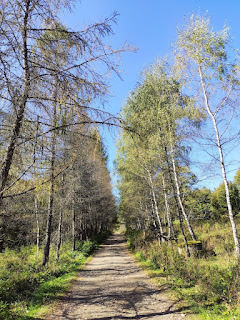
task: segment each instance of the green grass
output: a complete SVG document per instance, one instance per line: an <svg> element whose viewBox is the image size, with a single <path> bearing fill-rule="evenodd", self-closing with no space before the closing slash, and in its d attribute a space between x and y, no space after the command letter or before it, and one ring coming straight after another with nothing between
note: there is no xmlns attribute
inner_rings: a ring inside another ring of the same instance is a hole
<svg viewBox="0 0 240 320"><path fill-rule="evenodd" d="M23 247L19 250L6 250L0 254L0 320L21 320L40 319L49 309L58 296L62 295L69 287L73 279L75 279L76 275L88 258L98 246L97 241L88 240L77 245L77 251L71 252L71 244L64 244L61 249L59 261L56 262L54 248L52 248L48 266L43 267L41 263L42 259L42 255L36 257L36 247L32 246L27 247ZM98 238L98 243L102 240Z"/></svg>
<svg viewBox="0 0 240 320"><path fill-rule="evenodd" d="M158 242L153 240L150 235L143 236L143 233L138 231L127 234L129 245L137 258L143 266L159 285L168 287L182 306L186 307L192 315L192 319L240 319L240 262L234 258L233 245L231 230L226 221L218 222L210 221L205 224L202 221L199 225L195 224L195 229L199 239L203 241L204 251L202 257L195 257L187 258L183 255L179 255L176 245L172 247L165 243L159 247ZM237 221L239 225L239 218Z"/></svg>

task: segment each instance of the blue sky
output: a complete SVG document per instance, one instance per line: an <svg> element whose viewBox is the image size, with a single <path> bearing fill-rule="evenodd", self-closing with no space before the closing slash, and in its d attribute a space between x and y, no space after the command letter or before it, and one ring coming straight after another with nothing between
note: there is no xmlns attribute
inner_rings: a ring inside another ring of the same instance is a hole
<svg viewBox="0 0 240 320"><path fill-rule="evenodd" d="M218 30L222 28L224 23L231 28L230 32L233 38L233 46L240 49L240 1L236 0L169 0L165 1L161 0L83 0L77 3L71 15L66 15L64 18L66 24L76 30L80 30L85 26L103 19L108 16L114 11L119 12L118 22L113 28L116 35L109 37L109 42L113 47L118 48L127 42L139 49L136 53L126 53L122 55L123 76L123 82L116 75L111 78L110 83L111 96L106 105L107 110L115 114L119 113L130 91L134 89L138 81L141 71L154 61L158 57L169 54L172 44L176 38L176 28L184 23L184 17L192 13L198 13L203 14L207 11L212 18L212 22L215 29ZM113 162L115 155L114 138L118 135L116 131L109 133L107 129L101 130L105 145L107 146L109 155L109 167L111 172L113 172ZM218 185L220 179L206 181L206 185L212 188ZM230 174L230 180L233 174Z"/></svg>

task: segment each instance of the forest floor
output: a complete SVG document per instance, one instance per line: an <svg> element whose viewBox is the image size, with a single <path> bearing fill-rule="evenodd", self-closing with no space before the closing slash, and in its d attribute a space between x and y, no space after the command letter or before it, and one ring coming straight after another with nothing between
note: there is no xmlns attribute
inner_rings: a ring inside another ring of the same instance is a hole
<svg viewBox="0 0 240 320"><path fill-rule="evenodd" d="M78 277L70 289L64 297L61 297L46 319L49 320L78 320L89 319L93 320L144 319L169 320L186 319L186 316L176 302L169 298L164 287L157 287L142 269L138 267L132 256L128 251L126 242L123 235L117 234L113 234L96 253L90 262L86 265L85 269L80 271Z"/></svg>

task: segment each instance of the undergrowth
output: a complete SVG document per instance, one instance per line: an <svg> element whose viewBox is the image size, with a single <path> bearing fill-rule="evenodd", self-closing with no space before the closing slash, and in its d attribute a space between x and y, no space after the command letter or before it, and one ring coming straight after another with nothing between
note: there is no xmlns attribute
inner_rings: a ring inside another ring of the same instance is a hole
<svg viewBox="0 0 240 320"><path fill-rule="evenodd" d="M104 238L95 239L77 243L77 250L73 252L70 243L66 243L62 246L59 260L56 262L54 248L52 248L48 265L45 267L42 266L42 255L36 256L36 247L33 246L23 247L18 250L10 250L6 249L3 253L0 253L0 320L11 320L15 319L22 320L38 319L37 315L40 310L44 310L43 306L46 306L64 292L69 286L71 282L82 265L98 246L98 243L102 242Z"/></svg>
<svg viewBox="0 0 240 320"><path fill-rule="evenodd" d="M205 247L209 247L209 252L216 250L218 254L212 254L197 258L195 257L187 258L183 255L179 254L176 244L170 245L164 242L159 246L158 242L154 241L145 234L140 231L131 231L126 234L128 241L130 247L142 264L146 266L150 271L150 275L154 277L159 284L167 284L174 292L177 298L181 301L196 315L192 319L240 319L240 311L239 307L240 297L240 262L233 258L233 252L225 244L227 241L224 236L225 242L219 243L219 239L226 230L220 230L220 226L200 226L208 232L209 239L204 232Z"/></svg>

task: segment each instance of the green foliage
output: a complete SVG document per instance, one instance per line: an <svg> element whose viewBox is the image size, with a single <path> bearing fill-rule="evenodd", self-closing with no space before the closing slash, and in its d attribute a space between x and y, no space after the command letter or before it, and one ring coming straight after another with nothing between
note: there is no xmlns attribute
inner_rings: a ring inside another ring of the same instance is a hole
<svg viewBox="0 0 240 320"><path fill-rule="evenodd" d="M91 130L90 135L92 140L93 139L95 146L94 148L96 153L101 157L105 164L106 165L107 165L108 157L108 155L106 147L105 147L100 135L98 128L96 126Z"/></svg>
<svg viewBox="0 0 240 320"><path fill-rule="evenodd" d="M238 188L240 191L240 168L239 168L236 173L234 177L234 183Z"/></svg>
<svg viewBox="0 0 240 320"><path fill-rule="evenodd" d="M223 182L219 187L214 190L211 197L211 204L214 217L218 217L222 215L226 215L228 213L225 188ZM230 198L232 206L233 214L235 215L239 213L240 209L240 198L239 189L238 189L236 184L230 182L229 184Z"/></svg>
<svg viewBox="0 0 240 320"><path fill-rule="evenodd" d="M194 61L197 64L202 64L206 66L212 67L218 70L219 75L224 74L224 64L227 55L226 50L226 46L228 43L230 38L229 35L229 28L222 28L224 29L216 33L213 29L209 17L205 16L197 15L191 15L183 29L178 31L178 38L177 47L179 50L177 56L180 63L183 63L182 54L186 55L185 56L185 64L187 59Z"/></svg>
<svg viewBox="0 0 240 320"><path fill-rule="evenodd" d="M144 236L142 231L138 230L134 230L127 229L126 233L126 237L130 248L131 250L135 250L137 248L141 247L145 245L145 240L146 240Z"/></svg>
<svg viewBox="0 0 240 320"><path fill-rule="evenodd" d="M166 283L172 288L179 299L185 301L186 305L191 308L193 312L198 314L199 319L235 319L239 313L238 305L240 294L240 261L233 259L232 252L234 249L230 226L227 226L225 220L217 222L213 220L200 220L195 223L195 229L202 239L204 255L200 258L194 258L193 256L189 259L182 255L180 255L174 242L172 244L164 243L159 246L158 242L152 240L148 233L144 233L140 231L128 230L127 235L130 247L133 248L138 259L150 270L150 274L161 284ZM217 254L210 254L214 250Z"/></svg>
<svg viewBox="0 0 240 320"><path fill-rule="evenodd" d="M217 32L213 29L210 19L207 15L192 15L187 20L185 25L178 33L178 38L176 44L176 68L179 72L179 79L184 81L186 93L190 91L195 99L195 104L199 106L201 110L205 109L206 119L206 127L210 128L208 121L212 123L212 130L206 130L198 134L198 142L209 146L208 150L204 150L216 161L215 152L218 152L223 181L227 181L227 175L226 168L227 164L224 156L226 149L230 150L234 146L233 141L237 139L238 133L234 126L230 125L234 118L238 116L239 110L235 107L239 105L239 60L236 53L231 49L230 42L229 29L224 27L223 29ZM228 187L226 183L226 197L228 197L228 203L227 210L232 225L232 229L235 246L235 254L239 257L239 246L237 230L232 211L236 214L239 210L239 200L235 201L238 197L236 188L232 188L232 198L228 196ZM225 213L226 205L219 189L213 196L212 201L212 207L215 214L220 215ZM212 137L215 136L215 143Z"/></svg>
<svg viewBox="0 0 240 320"><path fill-rule="evenodd" d="M135 91L131 93L123 110L123 119L131 131L123 130L118 144L117 169L121 179L119 186L121 198L119 207L129 227L139 225L154 229L155 235L159 225L157 205L163 213L166 209L167 200L173 216L177 214L173 192L174 185L173 176L173 160L178 181L181 186L181 192L186 193L194 180L194 176L191 172L189 166L189 149L185 138L201 123L202 115L195 107L193 99L182 93L182 84L177 81L170 65L164 61L159 60L143 72L143 76ZM164 233L168 232L165 224ZM155 210L151 207L155 202Z"/></svg>
<svg viewBox="0 0 240 320"><path fill-rule="evenodd" d="M185 203L188 209L189 213L189 217L192 219L206 219L210 218L211 214L211 192L210 190L206 188L201 188L203 189L195 189L189 192L185 201Z"/></svg>
<svg viewBox="0 0 240 320"><path fill-rule="evenodd" d="M50 258L50 262L46 268L41 265L42 257L36 257L36 247L22 247L19 252L6 249L0 256L0 319L24 319L26 314L33 314L39 309L42 304L46 304L52 300L60 293L68 288L69 282L73 277L75 273L90 254L96 249L98 245L96 241L88 240L77 244L78 250L71 252L71 244L64 244L61 250L60 258L57 263L53 252Z"/></svg>

